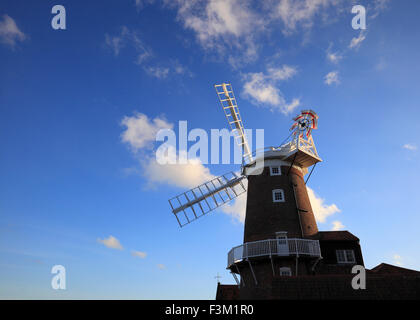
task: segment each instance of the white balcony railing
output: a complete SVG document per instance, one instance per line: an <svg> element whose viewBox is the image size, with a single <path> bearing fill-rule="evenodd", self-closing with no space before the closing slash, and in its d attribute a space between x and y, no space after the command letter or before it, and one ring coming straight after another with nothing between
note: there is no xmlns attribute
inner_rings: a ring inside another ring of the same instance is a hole
<svg viewBox="0 0 420 320"><path fill-rule="evenodd" d="M248 242L231 249L228 254L228 267L234 264L250 257L277 256L295 256L322 257L318 240L313 240L294 238L289 238L287 239L269 239L252 242Z"/></svg>

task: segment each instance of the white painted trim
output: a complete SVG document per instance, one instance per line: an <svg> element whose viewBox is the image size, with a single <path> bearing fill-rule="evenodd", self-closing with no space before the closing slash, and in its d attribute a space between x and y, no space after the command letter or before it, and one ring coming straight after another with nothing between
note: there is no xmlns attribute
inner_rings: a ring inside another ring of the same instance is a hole
<svg viewBox="0 0 420 320"><path fill-rule="evenodd" d="M291 162L284 161L279 159L264 159L264 161L259 163L263 164L264 168L274 166L281 166L290 167L291 163ZM244 174L248 176L259 170L261 170L261 165L259 167L257 164L257 168L251 167L245 167L244 170ZM299 171L304 175L307 173L307 168L303 169L297 165L293 165L293 168Z"/></svg>
<svg viewBox="0 0 420 320"><path fill-rule="evenodd" d="M277 176L281 175L281 166L270 166L270 176ZM276 174L275 172L274 174L273 169L277 169L278 171Z"/></svg>
<svg viewBox="0 0 420 320"><path fill-rule="evenodd" d="M285 231L278 231L280 232L275 232L276 239L280 239L279 238L283 239L287 239L287 233L289 232Z"/></svg>
<svg viewBox="0 0 420 320"><path fill-rule="evenodd" d="M336 250L336 256L338 265L339 264L348 264L355 263L356 261L354 251L353 249L338 249L340 250ZM347 252L351 252L352 258L352 260L348 260L347 256ZM344 260L340 260L339 257L338 252L340 252L343 254Z"/></svg>
<svg viewBox="0 0 420 320"><path fill-rule="evenodd" d="M283 189L274 189L273 191L272 189L272 194L273 202L277 203L278 202L285 202L285 198L284 191ZM275 198L275 194L277 193L281 193L282 197L282 199L280 200L276 200Z"/></svg>
<svg viewBox="0 0 420 320"><path fill-rule="evenodd" d="M292 275L291 268L289 267L280 267L280 276L291 276ZM283 272L287 272L287 275L283 275L285 274L282 275L282 271Z"/></svg>

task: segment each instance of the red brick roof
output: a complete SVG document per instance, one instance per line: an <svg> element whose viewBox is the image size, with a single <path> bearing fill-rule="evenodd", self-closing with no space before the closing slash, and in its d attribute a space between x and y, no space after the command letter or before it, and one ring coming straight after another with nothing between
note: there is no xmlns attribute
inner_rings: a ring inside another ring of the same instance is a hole
<svg viewBox="0 0 420 320"><path fill-rule="evenodd" d="M382 263L377 266L369 270L369 272L377 274L415 274L420 275L420 271L413 270L400 267L384 263Z"/></svg>
<svg viewBox="0 0 420 320"><path fill-rule="evenodd" d="M239 297L239 289L237 285L226 285L218 283L216 295L216 300L237 300Z"/></svg>
<svg viewBox="0 0 420 320"><path fill-rule="evenodd" d="M322 241L359 241L359 238L358 238L354 235L348 231L319 231L319 232L310 238Z"/></svg>

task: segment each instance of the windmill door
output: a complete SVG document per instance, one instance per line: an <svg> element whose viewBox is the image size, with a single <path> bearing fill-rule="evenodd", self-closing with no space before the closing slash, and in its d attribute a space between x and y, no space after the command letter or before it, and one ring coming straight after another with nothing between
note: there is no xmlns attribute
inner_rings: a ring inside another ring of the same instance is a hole
<svg viewBox="0 0 420 320"><path fill-rule="evenodd" d="M286 234L282 234L278 233L276 237L277 237L277 254L282 256L286 256L289 255L289 249L288 240Z"/></svg>

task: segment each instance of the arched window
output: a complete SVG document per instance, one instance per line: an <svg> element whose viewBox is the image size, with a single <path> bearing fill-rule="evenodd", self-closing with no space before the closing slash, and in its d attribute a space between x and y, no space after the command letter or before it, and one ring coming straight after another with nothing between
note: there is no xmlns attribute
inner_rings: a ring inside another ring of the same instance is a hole
<svg viewBox="0 0 420 320"><path fill-rule="evenodd" d="M290 276L292 275L291 270L289 267L281 267L280 270L280 276Z"/></svg>

